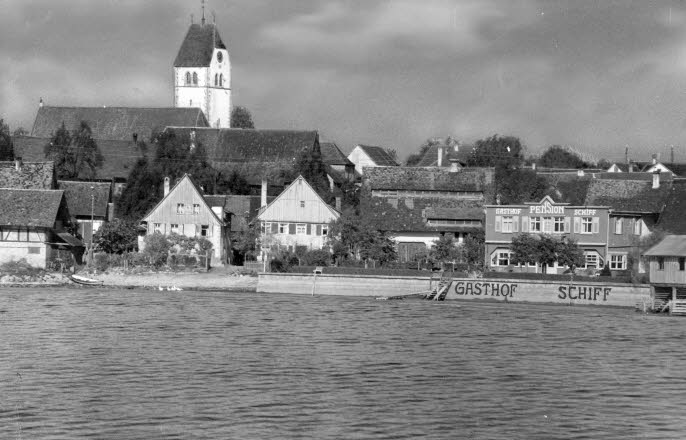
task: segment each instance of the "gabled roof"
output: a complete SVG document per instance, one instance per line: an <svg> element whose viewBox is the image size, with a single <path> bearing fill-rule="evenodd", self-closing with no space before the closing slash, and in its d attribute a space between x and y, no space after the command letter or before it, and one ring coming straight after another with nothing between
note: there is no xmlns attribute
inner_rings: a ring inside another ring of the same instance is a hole
<svg viewBox="0 0 686 440"><path fill-rule="evenodd" d="M131 141L134 133L138 135L138 140L149 140L154 132L161 131L168 126L209 127L205 114L198 108L173 108L99 107L66 107L44 106L39 109L30 136L42 138L50 138L61 126L63 122L68 130L74 130L81 121L87 121L92 131L93 138L97 140L108 140Z"/></svg>
<svg viewBox="0 0 686 440"><path fill-rule="evenodd" d="M172 130L177 134L191 136L191 132L195 131L196 142L202 144L207 152L207 156L210 161L224 163L261 162L287 162L292 163L297 157L301 150L312 148L319 142L317 131L273 130L203 128L179 127L169 126L167 130Z"/></svg>
<svg viewBox="0 0 686 440"><path fill-rule="evenodd" d="M216 213L212 209L212 205L210 205L205 197L206 197L197 185L193 180L189 174L184 174L184 176L178 180L174 186L170 189L168 194L163 197L153 208L149 210L143 218L142 221L148 221L148 218L164 203L166 199L170 197L179 186L184 182L188 182L192 188L197 194L204 204L207 209L216 220L219 224L224 224L223 220L218 217Z"/></svg>
<svg viewBox="0 0 686 440"><path fill-rule="evenodd" d="M354 165L342 152L335 143L329 142L321 142L320 145L322 160L326 165Z"/></svg>
<svg viewBox="0 0 686 440"><path fill-rule="evenodd" d="M138 158L141 157L140 147L131 140L120 141L118 140L95 140L99 150L102 154L104 159L102 168L96 170L96 178L103 179L126 179ZM14 137L15 155L21 157L26 161L45 161L44 146L50 142L50 138L26 137ZM148 146L150 150L154 146Z"/></svg>
<svg viewBox="0 0 686 440"><path fill-rule="evenodd" d="M422 157L414 166L421 167L431 167L438 166L438 153L439 147L442 148L442 167L449 167L451 164L450 159L457 160L461 165L466 165L471 153L469 146L459 146L458 151L454 151L453 147L445 145L430 145L427 149Z"/></svg>
<svg viewBox="0 0 686 440"><path fill-rule="evenodd" d="M584 204L587 205L604 205L609 206L612 210L622 212L653 213L660 213L664 205L671 186L670 182L662 182L659 188L652 189L652 180L594 179L590 181Z"/></svg>
<svg viewBox="0 0 686 440"><path fill-rule="evenodd" d="M93 216L103 218L107 216L108 204L110 200L111 183L95 182L58 180L58 189L63 190L71 216L91 216L91 207L93 211Z"/></svg>
<svg viewBox="0 0 686 440"><path fill-rule="evenodd" d="M451 172L447 169L434 167L371 167L365 169L364 179L372 190L410 190L433 191L463 191L476 192L481 191L485 192L491 189L494 176L494 170L489 168L468 168L455 172Z"/></svg>
<svg viewBox="0 0 686 440"><path fill-rule="evenodd" d="M41 227L50 228L54 227L61 206L63 202L64 192L60 190L10 189L0 189L0 221L0 225L5 226L20 226Z"/></svg>
<svg viewBox="0 0 686 440"><path fill-rule="evenodd" d="M642 254L646 256L686 257L686 235L667 235L657 244Z"/></svg>
<svg viewBox="0 0 686 440"><path fill-rule="evenodd" d="M268 214L272 207L282 199L288 197L295 185L304 184L308 190L312 193L324 209L324 211L328 213L335 218L340 217L340 212L325 202L302 175L299 175L293 182L284 189L285 190L263 208L261 208L257 217L261 220Z"/></svg>
<svg viewBox="0 0 686 440"><path fill-rule="evenodd" d="M619 169L622 172L628 172L629 170L630 165L626 163L622 163L616 162L617 163L613 163L609 168L608 166L608 171L614 167Z"/></svg>
<svg viewBox="0 0 686 440"><path fill-rule="evenodd" d="M55 183L55 174L54 163L45 161L35 162L21 162L18 171L16 168L16 162L13 161L9 162L0 162L0 188L33 189L54 189ZM15 153L17 157L24 157L17 153L17 149L15 144Z"/></svg>
<svg viewBox="0 0 686 440"><path fill-rule="evenodd" d="M378 166L397 166L399 165L389 154L384 148L377 146L356 145L358 146L355 148L359 148Z"/></svg>
<svg viewBox="0 0 686 440"><path fill-rule="evenodd" d="M665 206L659 218L657 226L664 231L674 234L686 234L686 180L679 179L674 181L665 202Z"/></svg>
<svg viewBox="0 0 686 440"><path fill-rule="evenodd" d="M215 24L191 24L183 41L173 65L175 67L206 67L210 65L213 53L215 48L226 49L226 47L222 41Z"/></svg>

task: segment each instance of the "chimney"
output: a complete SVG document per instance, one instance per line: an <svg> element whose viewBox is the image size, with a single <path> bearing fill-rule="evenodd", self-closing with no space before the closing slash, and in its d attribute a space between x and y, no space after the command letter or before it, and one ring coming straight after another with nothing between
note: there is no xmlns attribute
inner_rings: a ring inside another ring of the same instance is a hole
<svg viewBox="0 0 686 440"><path fill-rule="evenodd" d="M335 197L335 209L339 211L339 213L342 209L342 201L340 196L336 196L338 197Z"/></svg>
<svg viewBox="0 0 686 440"><path fill-rule="evenodd" d="M658 189L660 186L660 172L658 169L657 171L653 173L652 188L653 189Z"/></svg>
<svg viewBox="0 0 686 440"><path fill-rule="evenodd" d="M657 164L657 156L658 155L654 154L652 156L652 164L655 165Z"/></svg>
<svg viewBox="0 0 686 440"><path fill-rule="evenodd" d="M449 172L454 173L458 172L460 168L459 169L458 159L454 158L451 158L449 159L450 163L450 167Z"/></svg>
<svg viewBox="0 0 686 440"><path fill-rule="evenodd" d="M20 157L15 157L15 167L16 171L21 171L22 165L22 158Z"/></svg>
<svg viewBox="0 0 686 440"><path fill-rule="evenodd" d="M39 101L39 108L42 108L44 105L42 97L41 97Z"/></svg>
<svg viewBox="0 0 686 440"><path fill-rule="evenodd" d="M440 167L442 166L443 158L443 148L442 146L438 146L437 161L437 166Z"/></svg>
<svg viewBox="0 0 686 440"><path fill-rule="evenodd" d="M265 207L267 204L267 181L264 177L261 182L261 203L260 207Z"/></svg>
<svg viewBox="0 0 686 440"><path fill-rule="evenodd" d="M170 189L170 179L168 176L164 178L164 194L165 198L169 193Z"/></svg>

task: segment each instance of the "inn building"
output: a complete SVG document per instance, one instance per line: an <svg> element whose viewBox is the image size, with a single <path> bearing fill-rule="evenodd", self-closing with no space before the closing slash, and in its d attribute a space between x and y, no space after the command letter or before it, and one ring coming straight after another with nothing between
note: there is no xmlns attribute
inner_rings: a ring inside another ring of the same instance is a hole
<svg viewBox="0 0 686 440"><path fill-rule="evenodd" d="M585 260L584 269L602 269L607 261L613 257L608 254L609 206L574 206L567 203L556 203L547 195L540 202L517 205L486 205L485 242L485 268L494 271L515 271L538 272L541 268L534 265L526 267L515 267L511 264L510 247L512 239L522 233L539 234L546 234L556 237L573 239L584 252ZM549 273L562 272L568 268L555 265L546 269Z"/></svg>

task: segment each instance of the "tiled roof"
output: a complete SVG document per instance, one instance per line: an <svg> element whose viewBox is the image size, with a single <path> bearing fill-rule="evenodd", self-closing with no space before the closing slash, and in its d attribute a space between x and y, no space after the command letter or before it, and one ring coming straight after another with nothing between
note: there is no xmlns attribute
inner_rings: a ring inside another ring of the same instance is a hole
<svg viewBox="0 0 686 440"><path fill-rule="evenodd" d="M201 128L197 129L186 127L167 127L178 135L186 135L190 137L191 131L195 131L196 142L202 144L206 150L210 161L222 163L263 162L287 162L292 163L302 149L311 148L318 143L318 131L272 130Z"/></svg>
<svg viewBox="0 0 686 440"><path fill-rule="evenodd" d="M226 195L226 205L225 209L233 215L231 222L231 232L241 232L247 230L250 222L257 216L260 206L261 199L260 196L250 195ZM268 197L267 203L271 203L276 197Z"/></svg>
<svg viewBox="0 0 686 440"><path fill-rule="evenodd" d="M189 29L182 43L174 63L174 67L205 67L209 66L212 59L213 52L215 48L226 49L226 47L222 41L214 24L192 24Z"/></svg>
<svg viewBox="0 0 686 440"><path fill-rule="evenodd" d="M657 244L646 251L643 255L646 256L665 256L686 257L686 235L667 235Z"/></svg>
<svg viewBox="0 0 686 440"><path fill-rule="evenodd" d="M397 166L399 165L388 153L384 148L378 146L374 146L358 145L358 147L368 155L370 159L374 161L377 166Z"/></svg>
<svg viewBox="0 0 686 440"><path fill-rule="evenodd" d="M461 165L466 165L471 153L471 147L465 146L460 146L458 151L456 152L453 147L447 146L431 145L426 151L419 161L415 166L422 167L433 167L438 165L438 150L440 146L443 150L442 167L448 167L451 165L450 158L456 159Z"/></svg>
<svg viewBox="0 0 686 440"><path fill-rule="evenodd" d="M104 159L102 168L96 170L96 178L101 179L126 179L128 176L136 161L141 155L139 147L131 140L126 141L110 140L95 140L98 147L102 154ZM50 138L21 137L14 138L15 154L29 161L45 161L44 146L50 142ZM149 149L154 147L148 146Z"/></svg>
<svg viewBox="0 0 686 440"><path fill-rule="evenodd" d="M681 177L686 177L686 164L684 163L664 163L664 165L676 175L676 176Z"/></svg>
<svg viewBox="0 0 686 440"><path fill-rule="evenodd" d="M322 160L325 164L330 165L353 165L351 161L342 152L335 143L327 142L321 142L320 145Z"/></svg>
<svg viewBox="0 0 686 440"><path fill-rule="evenodd" d="M63 203L63 196L64 192L59 190L37 190L15 189L0 189L0 206L4 207L0 211L0 225L7 226L20 226L43 227L50 228L54 227L60 208Z"/></svg>
<svg viewBox="0 0 686 440"><path fill-rule="evenodd" d="M365 169L364 179L372 190L402 190L447 191L490 191L494 178L494 170L489 168L468 168L455 172L451 172L447 169L434 167L371 167Z"/></svg>
<svg viewBox="0 0 686 440"><path fill-rule="evenodd" d="M436 217L432 216L439 208L442 216L450 212L450 219L465 220L484 219L482 203L474 201L457 201L433 198L410 198L390 199L378 197L371 197L367 195L360 198L360 209L375 228L382 231L399 232L444 231L456 231L467 232L481 228L458 226L431 226L427 224L427 218L444 219L444 217Z"/></svg>
<svg viewBox="0 0 686 440"><path fill-rule="evenodd" d="M92 131L93 138L97 140L108 140L131 141L134 133L138 134L138 139L148 141L154 132L163 130L167 126L209 127L205 114L198 108L145 108L123 107L65 107L43 106L38 110L31 134L34 137L50 138L61 126L63 122L68 130L73 130L82 120L87 121Z"/></svg>
<svg viewBox="0 0 686 440"><path fill-rule="evenodd" d="M91 204L93 208L93 216L103 218L107 216L108 203L110 202L111 183L95 182L58 180L58 188L64 191L67 205L72 216L80 216L82 217L91 215ZM94 196L93 200L90 196Z"/></svg>
<svg viewBox="0 0 686 440"><path fill-rule="evenodd" d="M16 164L13 160L12 162L0 162L0 188L33 189L54 189L55 185L55 171L53 162L39 161L41 162L21 162L20 169L16 170ZM17 157L23 157L19 154L16 154ZM17 151L15 144L15 152Z"/></svg>
<svg viewBox="0 0 686 440"><path fill-rule="evenodd" d="M594 179L590 181L584 204L594 206L608 206L615 211L626 212L657 213L661 212L670 189L671 184L667 182L662 183L659 188L652 189L652 181L644 180Z"/></svg>
<svg viewBox="0 0 686 440"><path fill-rule="evenodd" d="M660 229L673 234L686 234L686 180L678 179L673 182L657 225Z"/></svg>

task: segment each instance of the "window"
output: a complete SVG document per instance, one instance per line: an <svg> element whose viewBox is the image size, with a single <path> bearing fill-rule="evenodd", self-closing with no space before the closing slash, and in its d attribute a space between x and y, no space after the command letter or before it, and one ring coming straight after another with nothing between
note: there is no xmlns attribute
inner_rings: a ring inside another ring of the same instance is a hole
<svg viewBox="0 0 686 440"><path fill-rule="evenodd" d="M193 214L199 214L200 210L200 205L198 204L193 204Z"/></svg>
<svg viewBox="0 0 686 440"><path fill-rule="evenodd" d="M201 235L202 237L206 237L209 236L209 225L201 225Z"/></svg>
<svg viewBox="0 0 686 440"><path fill-rule="evenodd" d="M279 225L278 232L282 234L286 234L288 233L289 225L288 223L279 223Z"/></svg>
<svg viewBox="0 0 686 440"><path fill-rule="evenodd" d="M196 72L193 72L192 77L193 81L193 85L197 85L198 83L198 77Z"/></svg>
<svg viewBox="0 0 686 440"><path fill-rule="evenodd" d="M223 87L223 74L220 74L219 79L219 87Z"/></svg>
<svg viewBox="0 0 686 440"><path fill-rule="evenodd" d="M658 257L658 270L662 271L663 269L664 271L664 257Z"/></svg>
<svg viewBox="0 0 686 440"><path fill-rule="evenodd" d="M686 262L686 258L682 257L679 257L678 260L679 265L679 269L680 271L684 271L685 270Z"/></svg>
<svg viewBox="0 0 686 440"><path fill-rule="evenodd" d="M170 227L171 232L179 234L179 225L177 224L171 224Z"/></svg>
<svg viewBox="0 0 686 440"><path fill-rule="evenodd" d="M191 83L191 76L190 72L186 72L185 79L185 85L190 85Z"/></svg>
<svg viewBox="0 0 686 440"><path fill-rule="evenodd" d="M214 86L216 87L218 84L218 74L215 74L214 79Z"/></svg>
<svg viewBox="0 0 686 440"><path fill-rule="evenodd" d="M541 218L539 217L530 217L530 226L529 231L532 232L541 232Z"/></svg>
<svg viewBox="0 0 686 440"><path fill-rule="evenodd" d="M153 223L153 233L158 232L158 233L162 233L162 224L160 223Z"/></svg>
<svg viewBox="0 0 686 440"><path fill-rule="evenodd" d="M600 260L597 253L593 252L589 252L585 253L585 267L588 268L600 268Z"/></svg>
<svg viewBox="0 0 686 440"><path fill-rule="evenodd" d="M321 235L325 236L328 235L328 224L323 224L321 228Z"/></svg>
<svg viewBox="0 0 686 440"><path fill-rule="evenodd" d="M302 235L306 234L306 224L296 224L296 234L301 235Z"/></svg>
<svg viewBox="0 0 686 440"><path fill-rule="evenodd" d="M40 247L30 246L28 248L28 254L40 254Z"/></svg>
<svg viewBox="0 0 686 440"><path fill-rule="evenodd" d="M636 220L635 218L633 230L634 235L641 235L641 231L642 221L640 218L637 218Z"/></svg>
<svg viewBox="0 0 686 440"><path fill-rule="evenodd" d="M223 60L223 55L221 51L218 51L217 54L217 60L220 64Z"/></svg>
<svg viewBox="0 0 686 440"><path fill-rule="evenodd" d="M585 233L589 234L592 233L593 229L592 224L593 226L593 218L591 217L582 217L581 220L581 233Z"/></svg>
<svg viewBox="0 0 686 440"><path fill-rule="evenodd" d="M610 269L619 270L625 270L626 268L627 256L624 254L614 254L610 256Z"/></svg>
<svg viewBox="0 0 686 440"><path fill-rule="evenodd" d="M300 201L300 207L303 208L305 207L305 201Z"/></svg>
<svg viewBox="0 0 686 440"><path fill-rule="evenodd" d="M513 232L513 217L511 216L503 216L502 219L502 232L505 233L509 233Z"/></svg>
<svg viewBox="0 0 686 440"><path fill-rule="evenodd" d="M543 232L544 232L548 234L553 232L553 219L550 217L547 217L543 218Z"/></svg>
<svg viewBox="0 0 686 440"><path fill-rule="evenodd" d="M564 217L554 217L553 224L553 231L557 233L564 233L565 229L564 225L565 221Z"/></svg>
<svg viewBox="0 0 686 440"><path fill-rule="evenodd" d="M622 234L622 227L623 219L621 218L616 218L615 221L615 234Z"/></svg>
<svg viewBox="0 0 686 440"><path fill-rule="evenodd" d="M509 262L510 256L510 252L508 251L502 251L497 253L497 265L500 266L507 266L511 263Z"/></svg>
<svg viewBox="0 0 686 440"><path fill-rule="evenodd" d="M185 212L185 205L182 203L177 203L177 207L176 214L184 214Z"/></svg>

